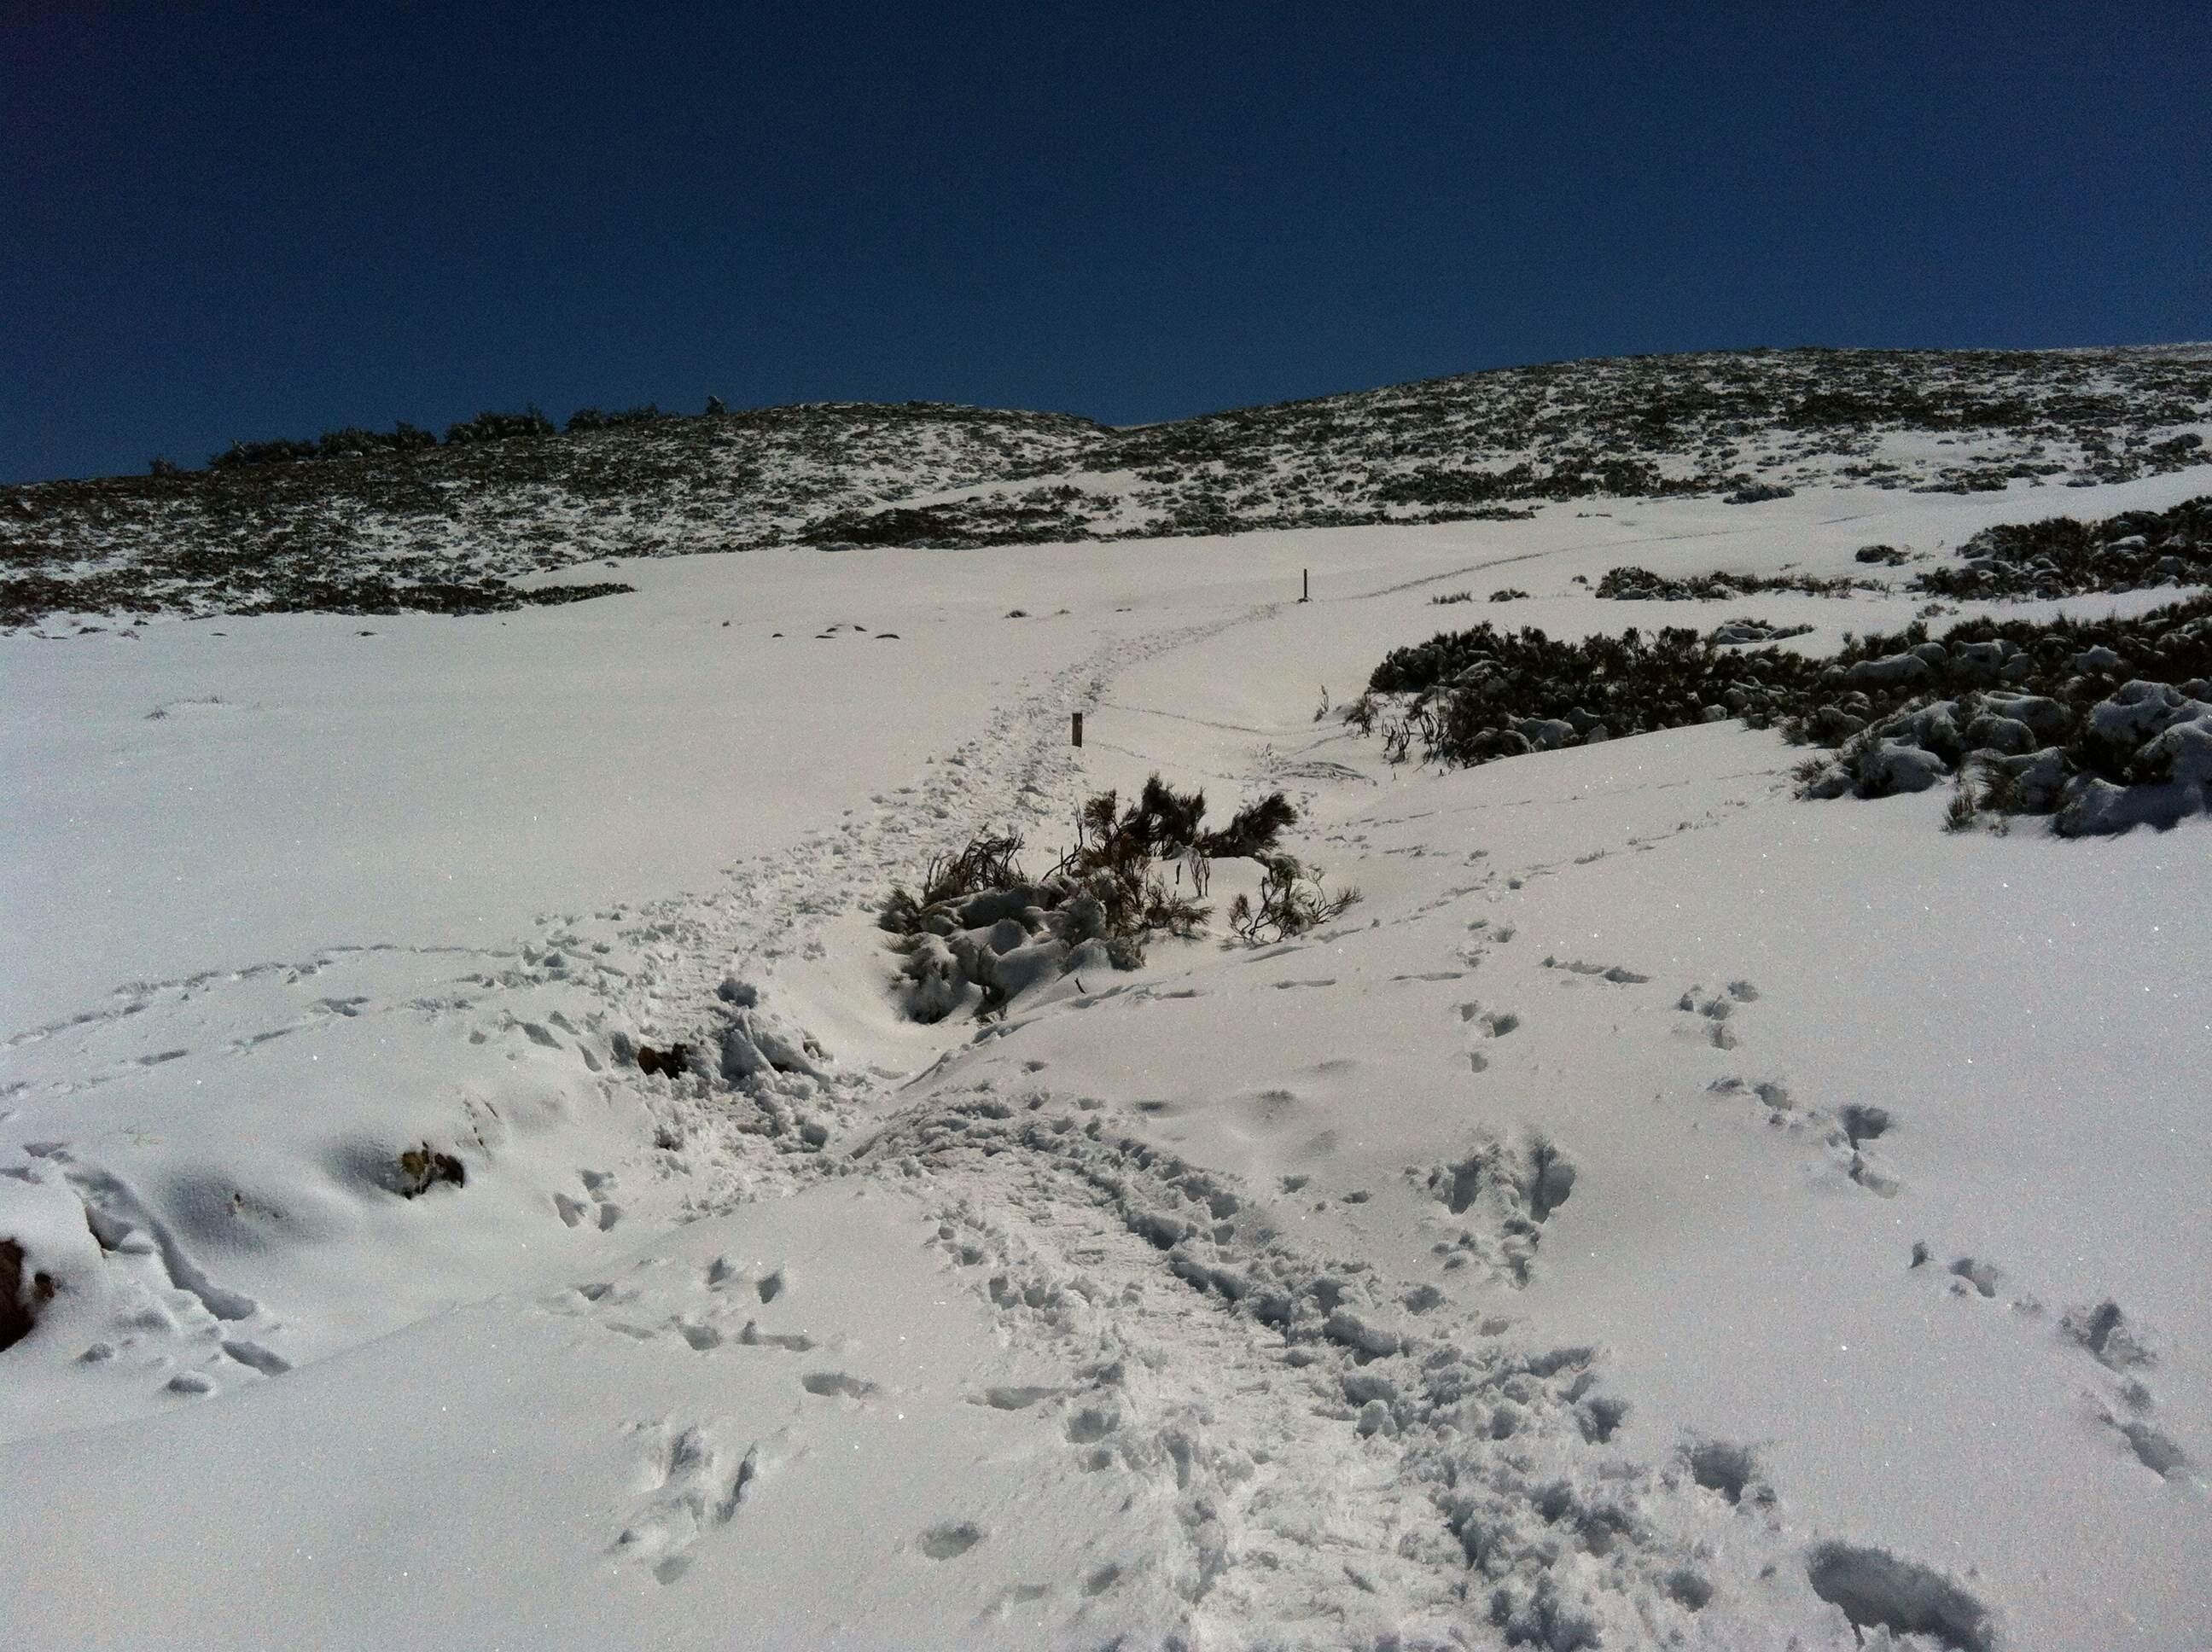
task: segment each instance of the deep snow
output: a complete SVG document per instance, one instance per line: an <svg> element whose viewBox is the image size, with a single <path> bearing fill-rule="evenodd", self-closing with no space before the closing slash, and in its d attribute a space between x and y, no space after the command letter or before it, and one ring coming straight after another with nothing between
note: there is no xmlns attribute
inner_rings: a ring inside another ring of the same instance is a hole
<svg viewBox="0 0 2212 1652"><path fill-rule="evenodd" d="M2195 493L2185 474L2102 489L1951 496L1807 488L1786 501L1553 505L1530 520L969 551L782 551L622 563L636 596L476 618L220 618L0 646L9 969L0 977L0 1224L60 1286L33 1335L0 1356L0 1515L9 1645L1552 1645L1849 1646L1912 1627L1956 1646L2187 1648L2212 1639L2212 1305L2201 1192L2212 1171L2212 824L2090 841L1942 833L1941 797L1799 802L1780 738L1727 723L1440 774L1395 768L1330 716L1389 647L1484 617L1578 632L1729 617L1736 605L1599 603L1572 580L1614 567L1851 573L1856 545L1954 546L1990 522L2168 504ZM1304 809L1296 849L1364 898L1333 929L1274 949L1159 942L1140 971L1058 983L990 1024L902 1021L876 908L890 885L981 828L1017 826L1048 862L1084 795L1158 772L1224 805L1282 786ZM1916 598L1757 598L1808 652L1911 618ZM733 1024L814 1072L645 1077L624 1055L635 1042L718 1048ZM401 1198L396 1156L420 1144L458 1155L467 1181ZM2021 605L2024 612L2144 607L2168 592Z"/></svg>

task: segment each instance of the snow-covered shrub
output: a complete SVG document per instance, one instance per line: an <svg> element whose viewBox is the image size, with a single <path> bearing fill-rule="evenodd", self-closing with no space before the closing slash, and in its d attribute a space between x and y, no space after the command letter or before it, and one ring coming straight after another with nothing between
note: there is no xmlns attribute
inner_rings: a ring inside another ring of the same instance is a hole
<svg viewBox="0 0 2212 1652"><path fill-rule="evenodd" d="M1033 879L1019 865L1020 839L986 833L932 861L920 896L895 888L880 911L879 924L898 937L907 1010L917 1019L936 1021L965 1006L992 1014L1028 991L1082 969L1133 968L1142 963L1147 941L1158 934L1194 937L1212 914L1204 898L1214 861L1251 858L1263 864L1262 890L1274 913L1265 923L1307 927L1325 908L1340 911L1350 899L1322 896L1316 880L1279 849L1280 834L1297 819L1296 811L1280 791L1252 801L1217 829L1204 829L1204 793L1178 793L1154 774L1126 807L1113 791L1091 797L1079 816L1078 841L1044 876Z"/></svg>
<svg viewBox="0 0 2212 1652"><path fill-rule="evenodd" d="M1725 495L1725 502L1732 504L1747 504L1769 501L1795 496L1795 489L1785 484L1771 483L1747 483Z"/></svg>
<svg viewBox="0 0 2212 1652"><path fill-rule="evenodd" d="M2129 619L1970 620L1937 641L1922 621L1898 634L1853 639L1825 663L1771 647L1737 649L1726 627L1705 638L1681 628L1558 643L1533 628L1509 633L1488 623L1393 652L1377 666L1358 704L1363 731L1382 723L1387 759L1401 761L1419 736L1431 760L1462 765L1735 716L1834 752L1800 766L1796 779L1802 796L1877 798L1924 790L1972 768L1981 781L1980 810L2054 815L2056 829L2071 835L2169 823L2212 806L2212 598L2201 598Z"/></svg>
<svg viewBox="0 0 2212 1652"><path fill-rule="evenodd" d="M1958 562L1923 573L1914 582L1915 588L1952 598L2050 598L2098 592L2117 592L2165 586L2212 583L2212 495L2183 502L2164 512L2134 511L2087 524L2068 517L1992 526L1973 536L1959 550Z"/></svg>
<svg viewBox="0 0 2212 1652"><path fill-rule="evenodd" d="M1602 575L1594 591L1597 598L1615 600L1733 600L1747 595L1769 592L1791 592L1808 595L1843 596L1855 590L1879 590L1875 581L1840 577L1830 580L1806 574L1784 574L1770 576L1723 571L1670 580L1641 567L1631 565L1613 568Z"/></svg>
<svg viewBox="0 0 2212 1652"><path fill-rule="evenodd" d="M1372 695L1411 694L1412 730L1423 735L1431 759L1463 764L1736 715L1763 724L1784 712L1815 667L1794 653L1771 648L1723 650L1685 628L1557 642L1534 628L1509 632L1488 623L1386 655L1370 678Z"/></svg>
<svg viewBox="0 0 2212 1652"><path fill-rule="evenodd" d="M1241 892L1233 898L1227 918L1231 929L1240 938L1255 944L1268 944L1297 936L1340 915L1360 898L1357 890L1347 890L1331 896L1324 890L1320 874L1309 872L1297 859L1285 853L1264 858L1265 870L1257 901Z"/></svg>
<svg viewBox="0 0 2212 1652"><path fill-rule="evenodd" d="M1815 700L1844 692L1786 726L1794 737L1841 746L1836 756L1799 771L1802 795L1872 797L1924 787L1944 775L1979 777L1982 792L1974 804L1953 805L1954 829L1969 807L2002 817L2020 813L2051 815L2063 835L2104 835L2141 823L2164 824L2207 808L2212 756L2212 600L2201 599L2130 619L1967 623L1937 643L1917 625L1899 637L1871 637L1855 644L1811 690Z"/></svg>
<svg viewBox="0 0 2212 1652"><path fill-rule="evenodd" d="M1754 617L1745 616L1724 622L1707 634L1707 641L1717 647L1753 646L1783 640L1810 633L1814 629L1809 624L1784 626Z"/></svg>

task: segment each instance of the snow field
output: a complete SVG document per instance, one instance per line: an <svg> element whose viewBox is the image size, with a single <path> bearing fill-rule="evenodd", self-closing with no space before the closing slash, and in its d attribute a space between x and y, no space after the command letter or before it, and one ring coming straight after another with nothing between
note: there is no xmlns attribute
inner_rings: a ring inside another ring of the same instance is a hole
<svg viewBox="0 0 2212 1652"><path fill-rule="evenodd" d="M21 1643L584 1644L1033 1645L1856 1645L1911 1629L1932 1645L2183 1647L2211 1631L2203 1233L2210 827L2082 844L1942 834L1939 798L1797 803L1779 738L1725 724L1439 774L1393 768L1331 718L1387 647L1487 616L1573 631L1722 618L1709 604L1598 604L1571 581L1616 564L1844 572L1857 544L1954 544L2024 499L1808 492L1764 506L1551 507L1534 521L1039 550L703 558L624 567L640 596L473 621L273 619L150 627L143 642L7 641L10 823L29 851L5 888L21 951L0 996L0 1218L64 1287L10 1362L0 1468ZM1048 863L1083 796L1158 772L1227 809L1281 786L1303 809L1295 851L1364 899L1328 932L1263 951L1156 941L1146 969L1020 999L1001 1022L902 1023L874 908L889 886L981 829L1018 827ZM1758 599L1809 647L1911 616L1905 597ZM420 1144L457 1155L467 1180L402 1197L397 1155ZM2063 496L2081 514L2182 497L2178 477ZM691 1047L676 1078L640 1074L628 1052Z"/></svg>

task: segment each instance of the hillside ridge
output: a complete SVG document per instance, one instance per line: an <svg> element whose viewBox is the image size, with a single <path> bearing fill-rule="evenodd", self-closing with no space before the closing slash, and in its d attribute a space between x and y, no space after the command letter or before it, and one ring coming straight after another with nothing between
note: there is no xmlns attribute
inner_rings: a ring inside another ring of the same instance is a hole
<svg viewBox="0 0 2212 1652"><path fill-rule="evenodd" d="M612 559L801 546L954 548L1497 518L1566 500L1705 495L1749 504L1808 484L1962 493L2128 481L2212 462L2212 347L2169 345L2035 351L1794 349L1606 358L1500 368L1133 427L1106 427L1079 416L921 404L818 403L697 415L604 416L592 428L490 437L149 476L26 483L0 489L0 627L30 625L52 614L468 611L519 605L514 580Z"/></svg>

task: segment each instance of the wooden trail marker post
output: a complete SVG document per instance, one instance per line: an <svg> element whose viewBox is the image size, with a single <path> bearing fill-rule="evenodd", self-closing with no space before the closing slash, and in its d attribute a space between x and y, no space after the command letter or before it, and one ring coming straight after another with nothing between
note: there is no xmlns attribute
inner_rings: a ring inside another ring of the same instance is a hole
<svg viewBox="0 0 2212 1652"><path fill-rule="evenodd" d="M1302 568L1302 592L1299 601L1303 603L1310 602L1310 570Z"/></svg>
<svg viewBox="0 0 2212 1652"><path fill-rule="evenodd" d="M1072 714L1071 743L1073 747L1079 748L1083 745L1083 714L1079 710Z"/></svg>

